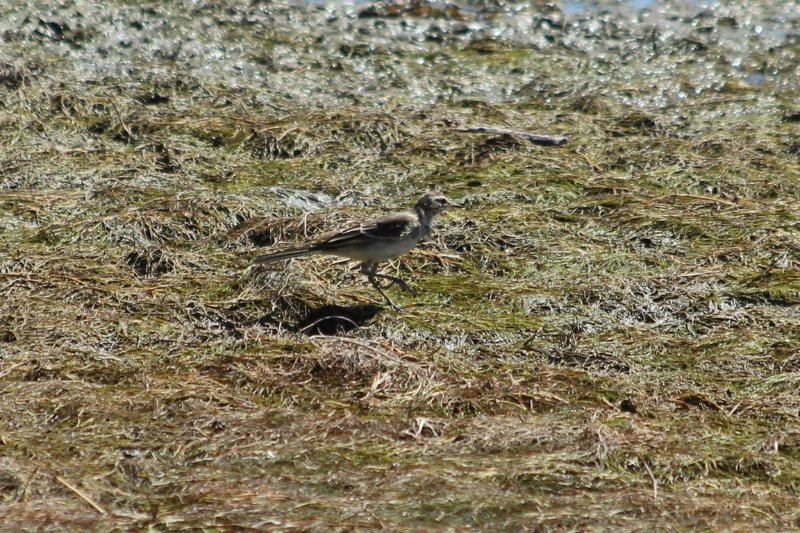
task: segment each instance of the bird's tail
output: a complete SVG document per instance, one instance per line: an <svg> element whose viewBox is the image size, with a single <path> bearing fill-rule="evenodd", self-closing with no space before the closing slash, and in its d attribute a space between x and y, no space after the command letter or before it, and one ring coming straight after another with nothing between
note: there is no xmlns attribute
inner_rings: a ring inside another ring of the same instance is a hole
<svg viewBox="0 0 800 533"><path fill-rule="evenodd" d="M318 251L313 249L310 247L303 247L301 248L296 248L260 255L256 257L253 261L256 264L266 264L289 259L303 257L319 253Z"/></svg>

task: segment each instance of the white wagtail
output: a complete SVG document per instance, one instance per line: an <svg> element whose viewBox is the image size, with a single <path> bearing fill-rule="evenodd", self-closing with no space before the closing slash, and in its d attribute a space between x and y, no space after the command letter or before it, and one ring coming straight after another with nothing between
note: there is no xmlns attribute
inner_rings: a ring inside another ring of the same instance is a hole
<svg viewBox="0 0 800 533"><path fill-rule="evenodd" d="M377 273L377 265L381 262L395 258L414 248L423 239L431 237L431 227L434 217L452 204L445 197L430 192L423 195L417 202L412 210L380 217L313 243L261 255L254 259L254 263L265 264L283 260L321 254L340 256L361 262L361 270L393 309L400 309L382 290L396 284L406 291L412 290L401 278ZM390 282L383 288L377 279L385 279Z"/></svg>

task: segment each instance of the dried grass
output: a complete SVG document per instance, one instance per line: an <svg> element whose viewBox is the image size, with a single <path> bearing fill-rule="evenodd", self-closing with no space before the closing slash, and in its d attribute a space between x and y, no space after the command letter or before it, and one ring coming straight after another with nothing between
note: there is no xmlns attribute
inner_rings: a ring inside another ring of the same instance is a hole
<svg viewBox="0 0 800 533"><path fill-rule="evenodd" d="M61 3L48 13L27 16L15 5L0 6L0 147L0 483L0 520L7 529L187 529L640 530L644 529L787 530L798 527L800 379L798 349L800 168L796 155L793 77L800 51L768 3L717 7L699 17L644 22L618 12L566 15L553 6L437 6L423 2L333 8L228 2L218 5L105 6L89 12ZM433 240L385 269L410 281L417 293L393 295L406 307L400 314L387 310L359 272L343 261L322 257L263 267L249 264L262 249L312 239L373 214L409 206L423 190L443 189L466 207L442 217ZM567 146L543 148L505 135L463 135L457 130L479 124L571 136ZM743 81L744 69L767 63L772 70L762 86Z"/></svg>

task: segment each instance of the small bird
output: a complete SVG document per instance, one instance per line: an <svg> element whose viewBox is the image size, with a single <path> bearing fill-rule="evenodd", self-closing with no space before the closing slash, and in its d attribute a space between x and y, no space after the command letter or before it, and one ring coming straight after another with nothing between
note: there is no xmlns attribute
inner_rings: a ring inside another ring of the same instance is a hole
<svg viewBox="0 0 800 533"><path fill-rule="evenodd" d="M421 240L431 237L431 228L434 217L448 207L453 205L447 198L429 191L419 199L412 210L389 215L366 222L354 228L348 229L316 242L303 246L290 248L257 256L253 262L257 264L266 264L289 259L315 255L331 255L344 257L361 262L361 270L367 277L370 282L381 294L390 306L396 310L401 309L386 294L383 289L396 284L404 291L411 291L405 281L397 277L377 273L377 267L380 262L395 258L414 248ZM389 280L388 284L382 287L377 279Z"/></svg>

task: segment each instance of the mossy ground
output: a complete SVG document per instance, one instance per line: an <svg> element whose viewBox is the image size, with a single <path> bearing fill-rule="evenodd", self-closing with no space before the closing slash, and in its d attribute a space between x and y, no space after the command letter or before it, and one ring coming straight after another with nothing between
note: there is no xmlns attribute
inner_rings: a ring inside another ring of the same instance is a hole
<svg viewBox="0 0 800 533"><path fill-rule="evenodd" d="M765 1L699 7L695 2L552 5L489 3L284 4L247 2L95 4L74 0L37 12L8 4L0 10L0 355L0 520L7 528L80 529L180 528L484 530L787 530L800 528L800 201L799 18ZM389 290L405 310L394 313L348 264L325 257L255 268L251 258L274 245L302 241L373 214L406 207L433 187L464 204L438 221L435 240L385 268L414 284L415 295ZM471 135L456 130L475 124L570 136L567 146L543 147L506 135Z"/></svg>

